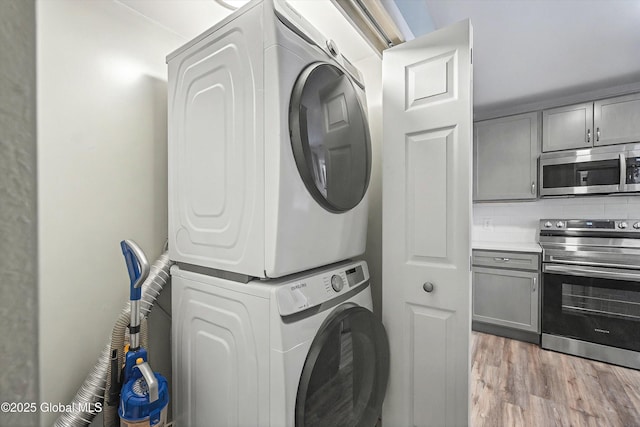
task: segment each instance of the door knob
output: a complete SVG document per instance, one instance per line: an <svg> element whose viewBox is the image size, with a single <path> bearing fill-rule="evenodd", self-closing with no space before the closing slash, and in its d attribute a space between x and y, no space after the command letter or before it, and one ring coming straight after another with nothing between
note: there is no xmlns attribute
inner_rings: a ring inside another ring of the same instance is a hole
<svg viewBox="0 0 640 427"><path fill-rule="evenodd" d="M429 293L433 291L434 290L434 286L433 283L429 282L425 282L423 285L423 289L424 291Z"/></svg>

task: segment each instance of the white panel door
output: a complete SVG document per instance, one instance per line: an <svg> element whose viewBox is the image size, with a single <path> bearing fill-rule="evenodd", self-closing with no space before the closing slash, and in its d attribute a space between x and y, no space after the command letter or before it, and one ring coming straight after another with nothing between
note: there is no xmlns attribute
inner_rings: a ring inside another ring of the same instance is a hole
<svg viewBox="0 0 640 427"><path fill-rule="evenodd" d="M468 396L471 279L470 258L472 124L472 29L469 21L464 21L385 51L383 58L383 321L388 332L391 351L389 384L382 415L383 426L463 426L469 423Z"/></svg>

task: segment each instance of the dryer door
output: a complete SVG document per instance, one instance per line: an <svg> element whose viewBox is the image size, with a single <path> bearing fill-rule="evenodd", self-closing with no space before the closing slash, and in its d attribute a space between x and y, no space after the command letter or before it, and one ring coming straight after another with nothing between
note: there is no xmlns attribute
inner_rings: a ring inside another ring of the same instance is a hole
<svg viewBox="0 0 640 427"><path fill-rule="evenodd" d="M325 321L313 341L302 370L297 394L295 412L295 427L358 426L371 427L375 425L380 415L389 375L389 346L385 330L381 322L366 308L351 303L347 303L338 307Z"/></svg>
<svg viewBox="0 0 640 427"><path fill-rule="evenodd" d="M345 212L358 205L365 195L369 181L371 165L371 149L368 125L362 104L349 76L336 66L326 63L314 63L302 72L295 83L290 104L289 124L293 151L298 170L309 192L320 205L332 212Z"/></svg>

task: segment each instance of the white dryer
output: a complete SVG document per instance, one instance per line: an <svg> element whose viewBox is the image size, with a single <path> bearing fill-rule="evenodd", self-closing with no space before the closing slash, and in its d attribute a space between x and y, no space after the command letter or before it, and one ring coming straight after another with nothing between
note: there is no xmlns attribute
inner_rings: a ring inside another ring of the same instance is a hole
<svg viewBox="0 0 640 427"><path fill-rule="evenodd" d="M248 4L194 40L168 56L169 196L169 253L172 260L255 277L279 277L362 255L365 249L367 221L367 193L371 164L371 150L362 77L356 68L343 57L332 42L328 41L283 0L257 0Z"/></svg>
<svg viewBox="0 0 640 427"><path fill-rule="evenodd" d="M319 270L282 279L253 281L244 285L173 266L172 273L173 320L172 335L174 386L172 392L173 412L177 427L217 426L248 427L374 426L380 414L389 374L389 345L383 325L371 312L372 304L367 266L364 261L339 264Z"/></svg>

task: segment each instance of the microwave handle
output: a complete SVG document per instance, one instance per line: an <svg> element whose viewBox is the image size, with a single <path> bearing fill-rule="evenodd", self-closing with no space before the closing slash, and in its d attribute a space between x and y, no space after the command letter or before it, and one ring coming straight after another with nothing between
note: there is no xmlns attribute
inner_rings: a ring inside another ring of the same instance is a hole
<svg viewBox="0 0 640 427"><path fill-rule="evenodd" d="M626 191L626 158L625 153L620 153L619 156L620 176L619 191Z"/></svg>

